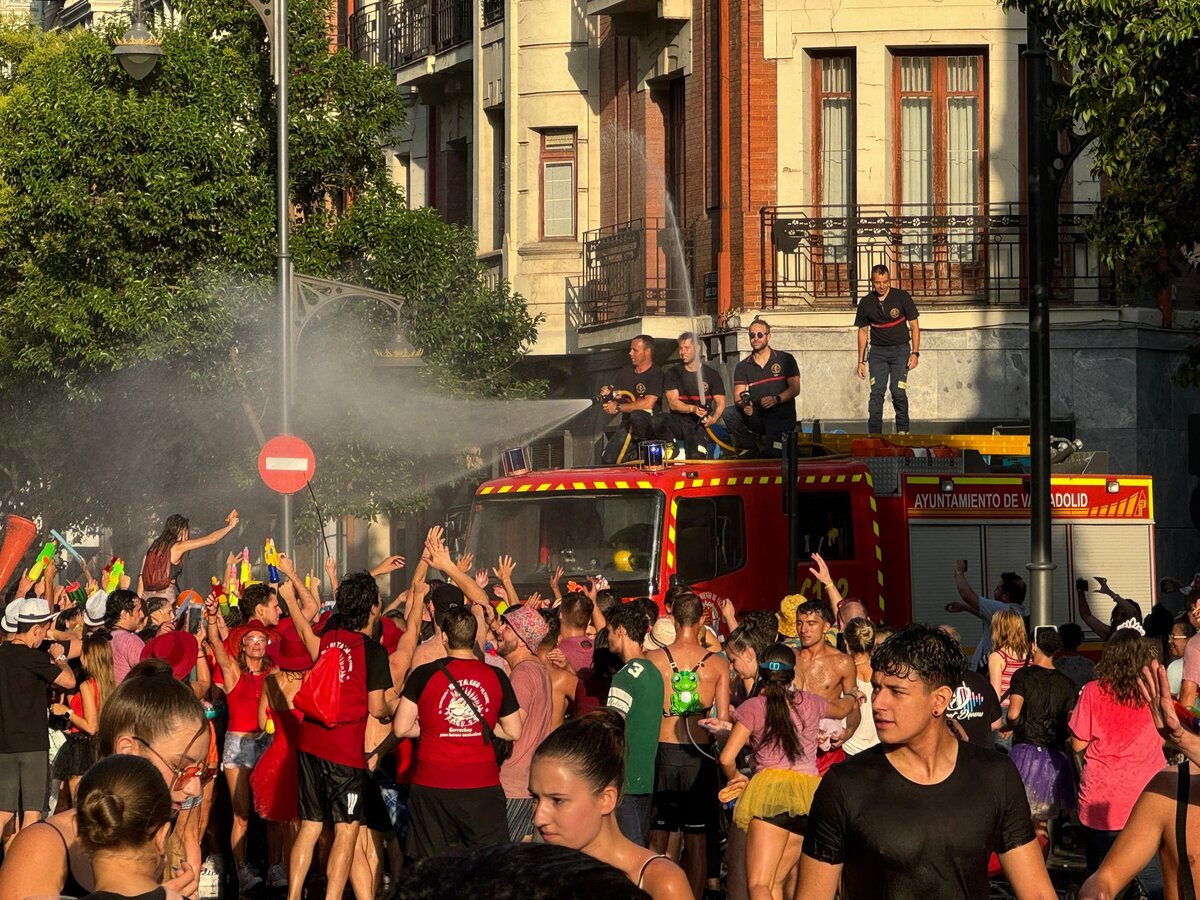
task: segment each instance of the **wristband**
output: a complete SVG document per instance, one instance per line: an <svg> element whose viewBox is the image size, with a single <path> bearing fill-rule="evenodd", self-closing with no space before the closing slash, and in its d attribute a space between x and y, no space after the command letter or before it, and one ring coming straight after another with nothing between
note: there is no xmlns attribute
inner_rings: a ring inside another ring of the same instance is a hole
<svg viewBox="0 0 1200 900"><path fill-rule="evenodd" d="M918 357L920 356L920 352L918 351L912 351L911 350L910 355Z"/></svg>

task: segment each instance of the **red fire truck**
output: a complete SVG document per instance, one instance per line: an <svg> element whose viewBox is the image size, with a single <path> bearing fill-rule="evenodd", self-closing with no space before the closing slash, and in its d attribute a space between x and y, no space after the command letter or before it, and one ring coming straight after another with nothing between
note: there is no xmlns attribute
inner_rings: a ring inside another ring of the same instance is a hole
<svg viewBox="0 0 1200 900"><path fill-rule="evenodd" d="M529 472L486 482L476 491L467 542L478 561L511 553L518 567L513 580L521 587L544 590L551 573L561 565L568 580L602 573L623 597L650 596L660 601L674 574L711 602L730 597L739 609L776 609L787 590L787 522L783 509L783 472L777 460L668 463L654 471L636 465ZM989 597L1004 570L1025 574L1030 552L1028 477L1020 474L966 474L960 459L846 456L798 461L798 584L801 594L818 598L822 590L809 571L812 552L822 554L842 595L862 598L873 616L897 625L913 620L932 623L953 622L967 647L979 640L979 621L971 616L946 614L944 604L956 598L953 561L966 558L968 579L979 593ZM1055 622L1076 620L1072 585L1077 577L1106 576L1112 589L1150 609L1155 581L1153 495L1150 477L1118 475L1054 475L1052 481ZM964 446L989 444L988 437L925 439ZM1092 611L1104 619L1112 605L1106 596L1091 596Z"/></svg>

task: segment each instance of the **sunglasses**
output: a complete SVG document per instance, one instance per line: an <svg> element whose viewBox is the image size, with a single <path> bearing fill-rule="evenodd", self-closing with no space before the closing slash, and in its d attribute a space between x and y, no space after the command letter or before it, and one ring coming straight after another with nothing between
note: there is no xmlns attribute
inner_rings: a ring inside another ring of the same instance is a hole
<svg viewBox="0 0 1200 900"><path fill-rule="evenodd" d="M749 334L750 338L759 339L763 338L767 336L767 332L750 332Z"/></svg>
<svg viewBox="0 0 1200 900"><path fill-rule="evenodd" d="M215 772L210 771L206 762L196 763L183 766L174 766L165 758L146 740L136 735L132 735L132 739L141 744L171 772L173 777L169 785L171 791L182 791L187 784L193 780L198 780L202 787L215 777ZM188 748L203 733L209 728L206 720L188 743Z"/></svg>

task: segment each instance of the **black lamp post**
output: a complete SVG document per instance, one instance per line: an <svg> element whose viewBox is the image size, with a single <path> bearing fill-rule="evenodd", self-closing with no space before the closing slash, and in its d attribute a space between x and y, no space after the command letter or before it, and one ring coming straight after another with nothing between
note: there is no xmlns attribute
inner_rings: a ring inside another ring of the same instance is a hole
<svg viewBox="0 0 1200 900"><path fill-rule="evenodd" d="M280 411L280 434L290 432L290 410L293 393L292 334L294 319L292 305L292 259L290 249L290 212L289 189L287 0L251 0L264 24L272 50L272 69L276 85L277 149L277 250L276 294L281 322L280 345L281 394ZM140 81L152 71L162 54L161 43L144 24L141 0L134 0L133 23L111 52L133 79ZM281 507L281 546L288 554L293 553L291 496L283 493Z"/></svg>

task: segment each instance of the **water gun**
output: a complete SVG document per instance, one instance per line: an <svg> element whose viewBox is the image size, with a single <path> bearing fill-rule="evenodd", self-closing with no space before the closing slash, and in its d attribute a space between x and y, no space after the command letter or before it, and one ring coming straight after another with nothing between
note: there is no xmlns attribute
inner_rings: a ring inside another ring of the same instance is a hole
<svg viewBox="0 0 1200 900"><path fill-rule="evenodd" d="M280 583L278 567L280 559L272 538L267 538L265 542L263 558L265 564L267 568L268 580L270 584L276 585Z"/></svg>
<svg viewBox="0 0 1200 900"><path fill-rule="evenodd" d="M114 557L107 568L107 577L104 583L104 589L110 594L117 589L124 574L124 561L119 557Z"/></svg>
<svg viewBox="0 0 1200 900"><path fill-rule="evenodd" d="M76 605L83 606L86 602L87 598L87 594L84 588L80 585L78 581L74 581L67 585L65 589L68 596Z"/></svg>
<svg viewBox="0 0 1200 900"><path fill-rule="evenodd" d="M225 586L216 576L212 576L211 580L212 588L212 593L218 602L222 616L228 615L229 609L229 604Z"/></svg>
<svg viewBox="0 0 1200 900"><path fill-rule="evenodd" d="M1185 706L1176 699L1174 705L1175 711L1182 726L1194 734L1200 733L1200 714L1193 710Z"/></svg>
<svg viewBox="0 0 1200 900"><path fill-rule="evenodd" d="M50 532L52 537L58 542L59 546L71 556L78 561L86 572L87 567L83 558L78 552L60 533L51 528Z"/></svg>
<svg viewBox="0 0 1200 900"><path fill-rule="evenodd" d="M52 558L57 548L55 540L50 540L43 546L36 559L33 565L28 571L26 576L31 582L36 583L42 576L46 567Z"/></svg>
<svg viewBox="0 0 1200 900"><path fill-rule="evenodd" d="M240 585L244 589L253 579L249 558L249 552L248 547L244 547L242 554L242 558L238 580Z"/></svg>

